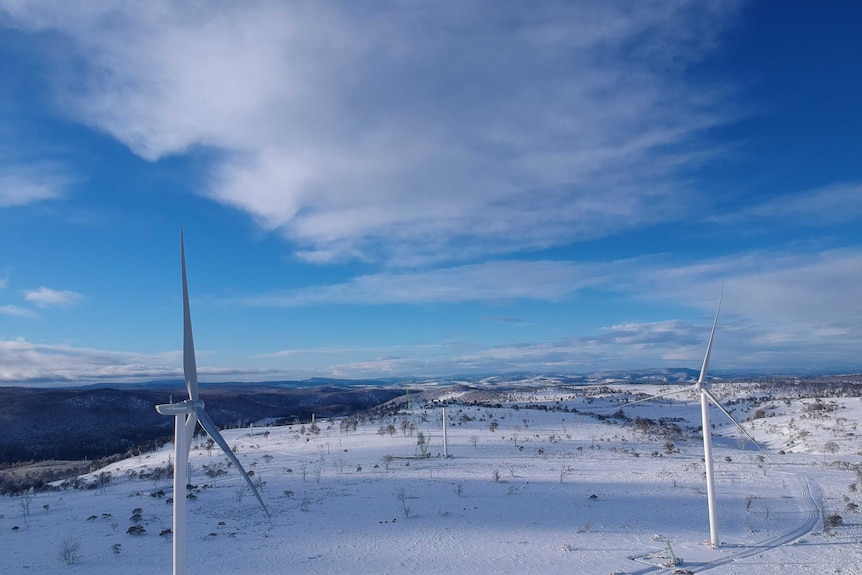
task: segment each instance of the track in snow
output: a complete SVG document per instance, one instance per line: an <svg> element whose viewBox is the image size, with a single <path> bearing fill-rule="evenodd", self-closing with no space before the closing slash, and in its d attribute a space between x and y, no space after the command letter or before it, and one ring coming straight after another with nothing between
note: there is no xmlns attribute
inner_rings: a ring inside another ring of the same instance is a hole
<svg viewBox="0 0 862 575"><path fill-rule="evenodd" d="M816 528L821 516L822 511L817 499L812 492L812 487L807 477L797 474L786 472L778 472L794 476L800 484L800 492L798 496L800 503L800 509L807 511L807 515L803 521L792 529L764 540L758 543L709 562L685 564L685 568L694 573L702 573L738 560L764 553L792 542L808 534ZM652 565L650 567L631 573L631 575L644 575L660 572L670 568Z"/></svg>

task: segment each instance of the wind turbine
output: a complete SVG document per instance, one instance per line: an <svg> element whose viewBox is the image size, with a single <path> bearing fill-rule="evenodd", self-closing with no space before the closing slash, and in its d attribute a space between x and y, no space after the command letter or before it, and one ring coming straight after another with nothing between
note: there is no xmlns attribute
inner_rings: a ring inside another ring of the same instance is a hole
<svg viewBox="0 0 862 575"><path fill-rule="evenodd" d="M189 398L181 402L157 405L156 409L160 414L175 417L174 464L173 487L173 575L186 575L186 541L187 537L186 504L187 476L188 459L195 428L198 422L221 449L239 471L251 489L268 517L269 513L258 491L236 456L231 450L221 435L213 421L204 410L204 402L199 397L196 364L192 331L184 251L184 238L181 231L181 257L184 323L183 362L184 375Z"/></svg>
<svg viewBox="0 0 862 575"><path fill-rule="evenodd" d="M723 292L722 288L717 309L704 358L698 379L694 385L629 403L629 405L693 390L699 393L700 397L702 421L702 430L704 449L704 456L706 476L710 531L710 546L716 549L719 545L717 529L711 433L709 406L710 402L729 418L754 444L759 446L754 439L717 399L709 389L706 378L715 333L722 302Z"/></svg>

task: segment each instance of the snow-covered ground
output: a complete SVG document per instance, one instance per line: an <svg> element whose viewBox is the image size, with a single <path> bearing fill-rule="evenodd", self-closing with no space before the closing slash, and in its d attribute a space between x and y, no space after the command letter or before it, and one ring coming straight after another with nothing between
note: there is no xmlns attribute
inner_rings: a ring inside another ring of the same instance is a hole
<svg viewBox="0 0 862 575"><path fill-rule="evenodd" d="M743 424L767 452L753 447L719 411L712 412L720 547L714 551L704 543L709 537L698 401L689 395L626 406L624 401L670 388L650 385L614 385L606 388L591 386L474 393L437 389L436 400L414 393L415 407L356 422L318 421L318 434L308 424L222 432L261 489L272 516L268 519L218 448L206 449L206 437L196 439L190 459L195 499L189 502L189 574L252 573L483 574L524 573L668 573L669 547L685 569L715 574L862 573L858 504L862 505L862 472L857 473L860 447L855 433L862 409L859 397L798 398L795 389L716 385L713 389L740 422L758 416ZM70 489L0 499L0 573L171 573L171 479L150 477L171 462L172 444L159 451L123 461L100 471L111 479L95 489ZM446 399L448 459L443 457L442 397ZM427 458L419 457L418 432L429 438ZM824 531L824 518L836 514L844 521ZM627 419L607 416L620 407ZM94 485L100 472L83 478ZM142 535L127 532L139 525Z"/></svg>

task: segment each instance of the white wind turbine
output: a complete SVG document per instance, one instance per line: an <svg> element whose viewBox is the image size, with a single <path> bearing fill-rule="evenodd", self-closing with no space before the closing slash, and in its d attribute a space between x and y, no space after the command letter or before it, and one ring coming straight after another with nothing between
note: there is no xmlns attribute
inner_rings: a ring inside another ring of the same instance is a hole
<svg viewBox="0 0 862 575"><path fill-rule="evenodd" d="M706 378L712 346L720 310L723 293L722 289L706 352L697 382L692 386L657 395L627 404L629 405L693 390L699 393L701 406L703 441L710 529L710 546L714 548L719 547L714 490L714 479L709 402L713 403L725 415L756 445L756 441L714 396L709 389Z"/></svg>
<svg viewBox="0 0 862 575"><path fill-rule="evenodd" d="M189 399L176 403L157 405L156 409L160 414L175 417L173 496L173 575L186 575L186 501L188 457L195 428L198 422L222 450L239 471L251 489L268 517L269 513L258 491L236 456L231 450L219 432L215 424L204 410L204 402L199 398L196 366L187 283L184 250L184 239L181 231L181 256L184 322L183 367Z"/></svg>

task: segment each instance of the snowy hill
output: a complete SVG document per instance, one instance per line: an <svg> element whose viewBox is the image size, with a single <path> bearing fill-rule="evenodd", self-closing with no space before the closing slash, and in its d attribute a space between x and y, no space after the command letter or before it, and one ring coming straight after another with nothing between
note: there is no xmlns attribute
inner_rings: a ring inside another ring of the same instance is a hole
<svg viewBox="0 0 862 575"><path fill-rule="evenodd" d="M672 388L656 385L574 386L532 381L528 386L503 390L465 386L433 386L413 394L413 411L402 396L358 416L301 424L262 428L225 430L223 434L259 486L273 516L268 519L218 449L207 450L206 437L196 439L190 456L193 493L189 511L189 573L470 573L476 575L503 573L672 573L662 565L672 556L683 558L680 567L696 573L862 573L858 504L862 503L857 431L862 405L854 387L716 384L712 389L767 452L753 447L720 412L713 413L716 480L721 548L712 551L703 541L708 538L699 403L687 395L630 405L630 400ZM51 491L0 498L0 573L170 573L171 481L172 444L120 462ZM444 449L442 415L445 406L448 440ZM428 443L417 444L420 431Z"/></svg>

